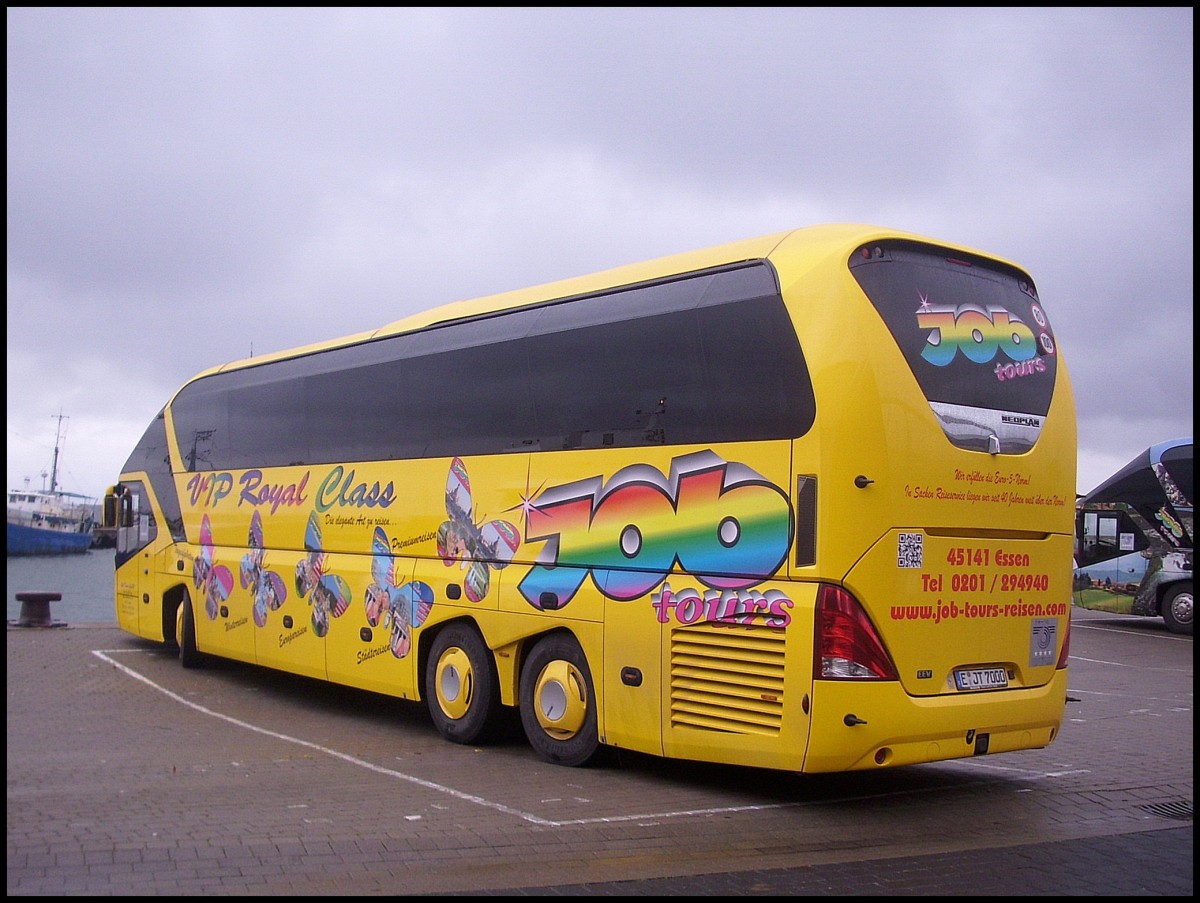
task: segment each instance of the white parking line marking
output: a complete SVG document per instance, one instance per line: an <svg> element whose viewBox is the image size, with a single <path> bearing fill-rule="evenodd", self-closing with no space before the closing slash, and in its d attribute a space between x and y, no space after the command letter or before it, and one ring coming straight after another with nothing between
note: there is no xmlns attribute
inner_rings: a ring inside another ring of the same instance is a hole
<svg viewBox="0 0 1200 903"><path fill-rule="evenodd" d="M583 819L551 820L399 771L383 767L337 750L250 723L197 704L164 687L141 673L115 660L111 655L132 650L92 650L92 654L129 676L164 694L169 698L200 713L253 732L322 753L346 763L503 813L511 815L540 826L557 827L568 825L599 824L640 820L650 818L658 819L786 808L798 805L793 803L723 807Z"/></svg>
<svg viewBox="0 0 1200 903"><path fill-rule="evenodd" d="M938 792L939 787L866 795L829 801L797 802L718 807L572 819L548 819L490 800L373 763L328 747L262 727L197 704L164 687L141 673L115 660L111 655L139 650L92 650L92 654L134 679L143 683L171 699L200 713L253 732L322 753L345 763L406 782L545 827L559 827L572 825L609 824L759 811L818 806L832 803L841 804L851 800L873 799ZM1039 773L1003 768L1037 778L1050 777L1070 772ZM982 764L975 760L950 760L947 764Z"/></svg>

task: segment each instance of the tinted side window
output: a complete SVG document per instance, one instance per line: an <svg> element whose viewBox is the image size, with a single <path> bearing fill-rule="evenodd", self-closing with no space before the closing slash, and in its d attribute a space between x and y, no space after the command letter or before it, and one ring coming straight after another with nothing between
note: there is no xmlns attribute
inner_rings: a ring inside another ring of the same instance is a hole
<svg viewBox="0 0 1200 903"><path fill-rule="evenodd" d="M185 387L173 402L173 415L187 470L202 470L612 446L616 447L794 438L811 428L816 407L804 358L769 265L761 262L451 323L411 333L206 377Z"/></svg>

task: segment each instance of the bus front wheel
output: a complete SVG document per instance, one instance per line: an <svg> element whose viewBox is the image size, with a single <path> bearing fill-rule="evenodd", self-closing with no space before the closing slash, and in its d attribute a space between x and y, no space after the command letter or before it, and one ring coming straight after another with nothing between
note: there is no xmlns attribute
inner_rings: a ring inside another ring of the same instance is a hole
<svg viewBox="0 0 1200 903"><path fill-rule="evenodd" d="M582 766L593 760L600 749L594 688L586 658L574 638L565 634L553 634L541 640L533 649L523 667L520 680L520 716L525 733L536 754L546 762L567 766Z"/></svg>
<svg viewBox="0 0 1200 903"><path fill-rule="evenodd" d="M185 593L182 601L177 609L176 622L176 638L180 663L186 669L194 669L203 666L203 656L199 651L196 643L194 617L190 597Z"/></svg>
<svg viewBox="0 0 1200 903"><path fill-rule="evenodd" d="M1168 590L1163 599L1162 608L1162 616L1169 631L1176 634L1193 635L1193 618L1194 604L1192 582L1187 582L1178 585Z"/></svg>
<svg viewBox="0 0 1200 903"><path fill-rule="evenodd" d="M436 728L445 739L462 745L489 740L494 735L501 710L498 679L491 655L479 633L468 624L450 624L435 637L426 666L425 691L427 706Z"/></svg>

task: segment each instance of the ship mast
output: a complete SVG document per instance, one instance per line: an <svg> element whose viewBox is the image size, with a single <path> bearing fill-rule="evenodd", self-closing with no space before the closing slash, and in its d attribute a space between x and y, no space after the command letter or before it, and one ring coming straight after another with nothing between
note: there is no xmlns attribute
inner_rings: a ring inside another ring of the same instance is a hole
<svg viewBox="0 0 1200 903"><path fill-rule="evenodd" d="M67 418L60 413L56 417L58 422L56 429L56 438L50 478L50 493L56 492L57 487L57 471L62 428L62 421Z"/></svg>

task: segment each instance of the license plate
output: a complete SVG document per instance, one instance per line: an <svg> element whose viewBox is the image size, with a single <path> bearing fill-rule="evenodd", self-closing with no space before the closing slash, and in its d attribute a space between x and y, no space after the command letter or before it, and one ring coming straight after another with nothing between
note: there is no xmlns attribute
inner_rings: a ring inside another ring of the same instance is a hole
<svg viewBox="0 0 1200 903"><path fill-rule="evenodd" d="M978 669L962 669L954 672L956 688L961 691L985 690L1008 687L1008 679L1006 670L1002 668L982 668Z"/></svg>

